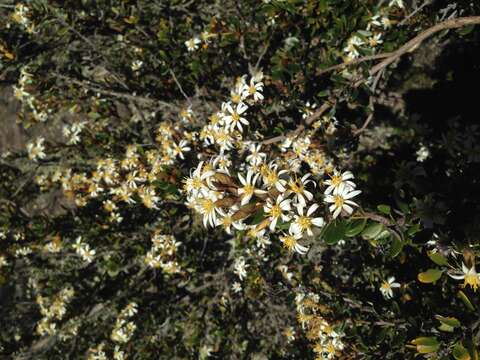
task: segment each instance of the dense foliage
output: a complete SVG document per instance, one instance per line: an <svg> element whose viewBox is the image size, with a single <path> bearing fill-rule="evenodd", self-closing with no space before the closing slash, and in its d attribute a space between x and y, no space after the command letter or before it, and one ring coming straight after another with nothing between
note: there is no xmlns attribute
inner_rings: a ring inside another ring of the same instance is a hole
<svg viewBox="0 0 480 360"><path fill-rule="evenodd" d="M479 24L480 2L470 1L227 0L221 1L151 0L34 0L0 3L0 78L5 107L14 108L15 118L4 117L0 148L0 355L6 359L371 359L404 359L419 356L435 359L477 359L480 336L477 289L480 282L475 266L479 248L479 215L480 127L476 118L476 85L479 79L480 32L474 25ZM446 24L421 41L407 43L436 24Z"/></svg>

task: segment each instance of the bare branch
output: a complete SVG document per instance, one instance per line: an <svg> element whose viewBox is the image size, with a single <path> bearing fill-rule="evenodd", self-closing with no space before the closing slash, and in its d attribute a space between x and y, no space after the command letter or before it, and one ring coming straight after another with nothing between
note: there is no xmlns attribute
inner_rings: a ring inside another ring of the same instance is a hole
<svg viewBox="0 0 480 360"><path fill-rule="evenodd" d="M380 70L386 67L404 54L410 51L421 43L426 39L438 32L447 29L453 29L471 25L476 25L480 24L480 16L473 16L471 17L463 17L444 21L429 28L412 39L395 51L386 53L382 53L363 57L351 60L320 70L316 75L320 76L333 71L342 69L349 66L354 65L373 60L385 59L373 67L370 71L370 75L374 75Z"/></svg>

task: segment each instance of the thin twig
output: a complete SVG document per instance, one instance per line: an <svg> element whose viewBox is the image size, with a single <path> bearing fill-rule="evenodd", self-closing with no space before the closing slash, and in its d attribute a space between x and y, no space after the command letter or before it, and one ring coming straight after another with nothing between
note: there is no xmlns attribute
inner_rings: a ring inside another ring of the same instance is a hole
<svg viewBox="0 0 480 360"><path fill-rule="evenodd" d="M80 81L57 73L55 75L59 78L80 86L86 89L97 92L102 94L137 102L146 104L151 105L159 105L170 108L176 111L179 109L177 106L170 103L159 100L146 97L119 92L103 89L95 85L93 85L85 81Z"/></svg>
<svg viewBox="0 0 480 360"><path fill-rule="evenodd" d="M263 58L268 50L268 49L270 45L270 41L273 35L273 31L269 36L269 37L258 58L254 68L257 71L260 64L260 63Z"/></svg>
<svg viewBox="0 0 480 360"><path fill-rule="evenodd" d="M374 99L375 91L377 87L379 81L384 71L383 70L379 72L378 72L376 76L372 85L372 95L370 96L369 103L370 113L362 126L357 130L352 133L354 137L359 135L366 129L373 118L374 114Z"/></svg>
<svg viewBox="0 0 480 360"><path fill-rule="evenodd" d="M418 7L411 13L404 18L398 25L399 26L401 26L405 24L408 20L414 16L426 6L431 4L436 0L426 0L422 5Z"/></svg>
<svg viewBox="0 0 480 360"><path fill-rule="evenodd" d="M173 70L171 69L169 69L169 71L176 84L179 89L181 93L190 105L191 105L191 101L189 96L185 93Z"/></svg>
<svg viewBox="0 0 480 360"><path fill-rule="evenodd" d="M280 135L263 141L261 144L266 145L285 140L288 137L294 137L303 131L305 127L311 124L325 113L326 110L332 106L331 102L326 102L309 117L305 121L305 125L303 124L299 125L296 129L290 132L286 135Z"/></svg>
<svg viewBox="0 0 480 360"><path fill-rule="evenodd" d="M354 65L369 61L387 58L393 54L393 53L388 52L390 53L382 53L363 57L346 61L346 62L335 65L321 70L316 73L317 77L333 71L342 69L351 65Z"/></svg>

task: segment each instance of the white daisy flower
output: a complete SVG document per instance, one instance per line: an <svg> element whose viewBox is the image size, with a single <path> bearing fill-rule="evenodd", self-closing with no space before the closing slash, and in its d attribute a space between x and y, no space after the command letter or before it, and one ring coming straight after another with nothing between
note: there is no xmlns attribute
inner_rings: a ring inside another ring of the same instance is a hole
<svg viewBox="0 0 480 360"><path fill-rule="evenodd" d="M264 184L269 188L276 188L280 193L284 193L286 190L287 180L281 179L281 175L287 173L287 170L283 170L277 171L278 165L272 162L271 162L265 170L262 175Z"/></svg>
<svg viewBox="0 0 480 360"><path fill-rule="evenodd" d="M240 101L234 109L231 104L227 104L226 109L229 115L225 116L225 120L229 126L232 132L236 127L241 132L243 132L242 124L247 125L250 123L242 116L248 108L248 106Z"/></svg>
<svg viewBox="0 0 480 360"><path fill-rule="evenodd" d="M264 211L268 217L270 222L269 228L273 232L279 219L283 221L289 221L291 217L287 214L291 209L291 204L290 206L291 200L289 199L284 199L283 195L279 195L277 198L275 203L271 203L271 199L268 199L266 204L264 207Z"/></svg>
<svg viewBox="0 0 480 360"><path fill-rule="evenodd" d="M345 189L343 192L339 192L334 195L326 195L325 202L330 203L329 209L333 214L333 218L337 218L339 214L343 212L349 215L353 212L352 206L359 206L350 199L356 196L362 192L359 190L349 191Z"/></svg>
<svg viewBox="0 0 480 360"><path fill-rule="evenodd" d="M198 46L201 42L201 41L198 37L194 37L184 42L186 46L188 51L191 52L197 50L199 46Z"/></svg>
<svg viewBox="0 0 480 360"><path fill-rule="evenodd" d="M263 92L263 82L255 82L254 78L252 78L249 85L245 85L243 89L243 96L246 98L252 96L255 102L263 100L264 98L263 94L260 92Z"/></svg>
<svg viewBox="0 0 480 360"><path fill-rule="evenodd" d="M464 286L465 288L468 284L475 292L480 284L480 274L477 273L474 265L470 268L468 268L462 261L462 271L452 271L448 272L448 275L453 278L457 280L464 280L463 288Z"/></svg>
<svg viewBox="0 0 480 360"><path fill-rule="evenodd" d="M215 225L218 221L217 216L219 209L215 204L218 199L214 191L210 191L202 197L198 199L196 204L196 208L199 213L203 215L203 222L204 226L210 225L211 227L215 227Z"/></svg>
<svg viewBox="0 0 480 360"><path fill-rule="evenodd" d="M302 238L302 235L299 233L293 233L289 230L289 234L284 234L279 238L285 248L286 248L290 251L294 251L300 254L300 255L304 255L308 252L308 248L298 243L298 240Z"/></svg>
<svg viewBox="0 0 480 360"><path fill-rule="evenodd" d="M297 206L298 216L296 213L294 216L294 222L290 226L290 232L297 234L303 234L305 231L309 236L313 236L312 226L321 227L324 225L324 219L321 217L312 217L312 214L319 208L319 204L312 204L307 211L306 215L304 215L304 206Z"/></svg>
<svg viewBox="0 0 480 360"><path fill-rule="evenodd" d="M180 144L173 143L173 145L171 149L172 156L178 156L180 159L184 160L184 156L183 153L186 152L190 151L192 149L188 146L188 142L186 140L182 140L178 143Z"/></svg>
<svg viewBox="0 0 480 360"><path fill-rule="evenodd" d="M251 144L249 148L250 155L247 156L246 159L247 162L252 165L258 165L264 162L266 158L266 153L260 152L261 148L261 144L254 145L256 144Z"/></svg>
<svg viewBox="0 0 480 360"><path fill-rule="evenodd" d="M242 257L240 257L236 259L234 263L234 270L233 272L237 275L241 282L244 278L248 277L247 276L247 272L246 270L249 266L250 265L246 264L245 259Z"/></svg>
<svg viewBox="0 0 480 360"><path fill-rule="evenodd" d="M333 175L330 175L330 179L325 181L324 184L328 186L324 193L327 195L333 193L334 195L346 191L350 191L356 188L356 184L351 181L354 177L353 173L349 171L342 173L335 170Z"/></svg>
<svg viewBox="0 0 480 360"><path fill-rule="evenodd" d="M254 194L264 194L267 192L264 190L258 189L255 187L259 174L254 175L254 173L250 170L248 170L247 174L245 179L239 172L238 177L242 185L243 186L238 188L238 195L242 197L241 204L242 206L248 203Z"/></svg>
<svg viewBox="0 0 480 360"><path fill-rule="evenodd" d="M395 281L395 277L392 276L382 283L380 287L380 290L383 296L387 299L391 299L393 296L393 288L399 288L400 284L396 282Z"/></svg>
<svg viewBox="0 0 480 360"><path fill-rule="evenodd" d="M298 180L297 176L291 177L288 183L288 194L294 194L292 201L302 206L306 206L306 198L308 201L312 201L314 195L310 191L306 190L306 185L309 183L316 185L314 181L308 178L312 175L308 173Z"/></svg>
<svg viewBox="0 0 480 360"><path fill-rule="evenodd" d="M222 209L218 209L217 211L220 217L221 218L217 218L216 222L216 226L222 226L227 233L227 234L232 235L232 231L231 227L232 227L238 230L243 230L247 227L246 226L242 221L235 221L231 218L234 214L238 209L239 208L233 207L228 212L224 212Z"/></svg>

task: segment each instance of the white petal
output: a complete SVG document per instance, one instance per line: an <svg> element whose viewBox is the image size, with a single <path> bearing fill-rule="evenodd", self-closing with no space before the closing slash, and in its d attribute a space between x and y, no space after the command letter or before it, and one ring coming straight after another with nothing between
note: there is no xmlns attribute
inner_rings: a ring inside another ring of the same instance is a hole
<svg viewBox="0 0 480 360"><path fill-rule="evenodd" d="M337 218L340 213L342 209L340 206L339 208L337 208L333 214L333 218Z"/></svg>
<svg viewBox="0 0 480 360"><path fill-rule="evenodd" d="M315 203L311 205L307 212L307 216L310 216L312 214L318 209L319 205Z"/></svg>
<svg viewBox="0 0 480 360"><path fill-rule="evenodd" d="M361 193L361 191L359 190L356 190L349 192L345 194L343 194L344 199L349 199L354 197Z"/></svg>

